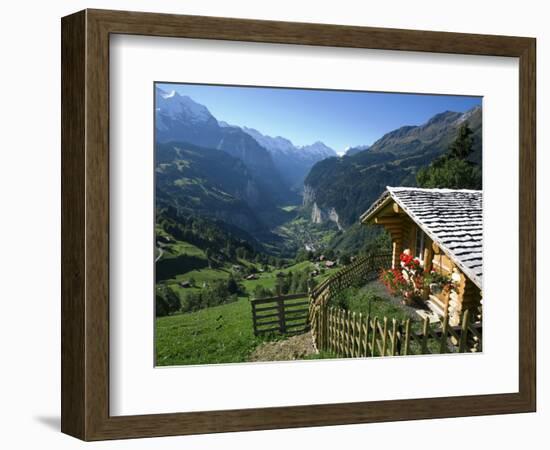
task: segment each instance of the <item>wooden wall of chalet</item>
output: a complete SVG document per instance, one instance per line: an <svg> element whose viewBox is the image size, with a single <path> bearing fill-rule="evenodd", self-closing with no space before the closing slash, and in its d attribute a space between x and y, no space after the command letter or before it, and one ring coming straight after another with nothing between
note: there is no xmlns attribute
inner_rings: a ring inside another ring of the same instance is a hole
<svg viewBox="0 0 550 450"><path fill-rule="evenodd" d="M432 296L438 299L443 310L447 309L449 314L449 323L453 326L458 324L461 312L467 309L474 311L475 307L479 306L482 298L480 289L463 273L449 257L440 250L437 244L433 244L434 254L432 264L434 269L443 274L450 276L453 282L453 289L448 293L443 292Z"/></svg>
<svg viewBox="0 0 550 450"><path fill-rule="evenodd" d="M461 312L466 309L479 306L481 299L481 293L478 287L468 279L445 253L426 235L425 239L424 252L422 256L424 268L429 271L433 268L439 272L452 277L455 286L449 293L431 294L427 288L424 293L424 299L433 301L443 313L448 312L450 325L456 325L459 321ZM410 249L416 257L416 234L424 231L395 203L391 202L384 207L371 223L382 225L389 233L392 239L392 268L400 267L400 255L406 249Z"/></svg>

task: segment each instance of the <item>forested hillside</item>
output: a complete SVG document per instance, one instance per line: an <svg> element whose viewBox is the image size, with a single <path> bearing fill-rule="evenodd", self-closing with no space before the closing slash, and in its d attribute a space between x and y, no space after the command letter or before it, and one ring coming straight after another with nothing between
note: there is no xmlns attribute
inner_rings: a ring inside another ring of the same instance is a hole
<svg viewBox="0 0 550 450"><path fill-rule="evenodd" d="M366 150L339 158L329 158L318 163L313 167L305 181L307 195L304 201L306 206L313 207L322 211L334 210L345 229L355 223L359 217L384 190L386 186L416 186L416 174L420 168L428 166L431 162L447 152L452 142L456 139L457 131L462 124L467 123L472 131L472 152L467 158L481 168L481 109L477 107L465 113L447 112L436 115L425 124L420 126L408 126L402 127L385 135Z"/></svg>

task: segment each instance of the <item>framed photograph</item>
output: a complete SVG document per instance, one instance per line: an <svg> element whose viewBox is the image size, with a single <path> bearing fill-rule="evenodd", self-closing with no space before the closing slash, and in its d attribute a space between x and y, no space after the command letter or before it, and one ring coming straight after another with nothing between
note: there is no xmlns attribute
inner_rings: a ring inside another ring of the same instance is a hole
<svg viewBox="0 0 550 450"><path fill-rule="evenodd" d="M536 208L535 39L528 38L98 10L87 10L62 18L62 431L83 441L451 417L536 411L536 334Z"/></svg>

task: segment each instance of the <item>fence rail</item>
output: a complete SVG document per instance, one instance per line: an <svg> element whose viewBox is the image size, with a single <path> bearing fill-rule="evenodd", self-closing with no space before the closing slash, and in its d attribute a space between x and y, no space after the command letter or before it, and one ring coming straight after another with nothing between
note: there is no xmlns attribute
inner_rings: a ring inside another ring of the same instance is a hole
<svg viewBox="0 0 550 450"><path fill-rule="evenodd" d="M276 333L288 335L303 333L309 330L309 302L307 293L300 293L283 296L255 299L251 300L254 333L256 336L267 333Z"/></svg>

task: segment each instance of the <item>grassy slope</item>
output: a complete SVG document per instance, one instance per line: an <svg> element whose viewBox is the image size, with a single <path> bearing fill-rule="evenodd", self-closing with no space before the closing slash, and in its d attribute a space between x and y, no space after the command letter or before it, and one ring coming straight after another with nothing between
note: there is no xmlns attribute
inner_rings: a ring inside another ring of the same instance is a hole
<svg viewBox="0 0 550 450"><path fill-rule="evenodd" d="M163 254L160 260L160 264L165 264L176 260L184 255L188 258L193 258L193 260L202 262L202 264L188 265L181 263L180 265L182 272L174 274L164 281L166 285L171 287L181 296L190 290L179 287L181 282L194 278L197 286L201 286L204 282L208 283L218 279L229 278L230 272L225 269L212 269L208 268L205 253L199 248L186 242L180 241L175 241L172 236L172 241L163 246ZM197 265L204 266L193 270L183 271L187 269L192 269ZM156 233L160 234L158 229ZM174 272L180 272L175 270Z"/></svg>
<svg viewBox="0 0 550 450"><path fill-rule="evenodd" d="M241 280L249 296L242 297L236 302L205 309L195 312L156 318L156 363L161 366L225 363L233 363L246 361L249 355L259 344L268 338L254 337L249 299L258 285L271 289L275 288L278 273L296 272L313 269L316 265L308 260L280 269L271 266L269 271L257 274L258 280ZM208 267L206 256L203 250L189 243L175 240L172 236L167 235L163 230L157 229L157 234L169 239L162 245L163 253L159 262L165 274L162 283L172 287L182 298L189 292L200 291L203 284L228 277L232 274L238 275L233 269L233 263L228 263L223 267L212 269ZM259 271L261 265L245 260L239 260L238 264L244 267L254 266ZM194 278L196 288L181 288L180 283ZM320 282L338 269L326 269L324 273L315 279Z"/></svg>
<svg viewBox="0 0 550 450"><path fill-rule="evenodd" d="M248 297L242 297L236 302L205 309L195 312L156 318L156 339L157 365L162 366L225 363L233 363L246 361L250 353L262 342L269 338L254 337L253 331L250 302ZM180 282L194 278L197 286L201 286L203 282L210 282L217 279L226 278L232 273L231 266L220 269L205 268L176 275L164 282L182 296L191 291L200 291L200 287L196 288L180 288ZM242 282L250 296L258 284L273 290L277 279L276 274L280 272L301 271L305 269L313 269L314 264L307 260L282 269L273 268L270 271L258 274L259 280L243 280ZM205 258L204 253L196 247L184 242L177 241L166 245L163 258L175 258L184 251L200 258ZM337 269L330 269L317 278L319 282ZM248 261L239 261L244 266L256 265Z"/></svg>
<svg viewBox="0 0 550 450"><path fill-rule="evenodd" d="M196 312L156 318L156 365L161 366L230 363L234 363L247 361L250 354L259 344L268 340L281 339L277 336L255 337L253 331L250 301L246 298L242 297L236 302L205 309Z"/></svg>
<svg viewBox="0 0 550 450"><path fill-rule="evenodd" d="M247 298L240 298L237 302L210 308L191 313L175 315L156 319L156 339L157 365L182 365L239 362L245 361L250 353L262 340L253 335L250 303Z"/></svg>

